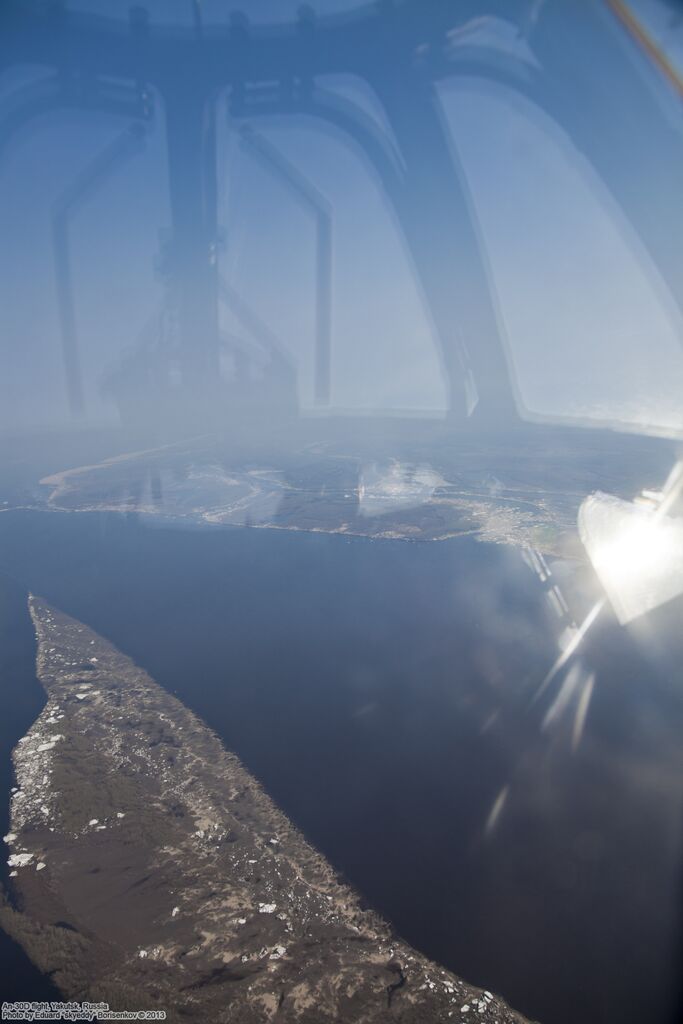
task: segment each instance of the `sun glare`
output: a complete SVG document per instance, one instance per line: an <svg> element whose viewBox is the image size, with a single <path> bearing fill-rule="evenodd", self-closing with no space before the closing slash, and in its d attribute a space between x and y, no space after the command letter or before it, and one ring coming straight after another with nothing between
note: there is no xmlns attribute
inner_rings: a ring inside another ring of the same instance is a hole
<svg viewBox="0 0 683 1024"><path fill-rule="evenodd" d="M585 500L579 515L579 526L582 540L597 574L620 621L624 624L653 609L683 592L683 520L662 515L660 510L649 508L598 493Z"/></svg>

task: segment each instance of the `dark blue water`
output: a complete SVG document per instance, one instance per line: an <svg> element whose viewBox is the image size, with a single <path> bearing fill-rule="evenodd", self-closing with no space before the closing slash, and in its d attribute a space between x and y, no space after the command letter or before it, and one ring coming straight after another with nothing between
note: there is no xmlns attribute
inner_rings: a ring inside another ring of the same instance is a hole
<svg viewBox="0 0 683 1024"><path fill-rule="evenodd" d="M440 544L411 544L259 530L198 531L155 528L131 516L15 513L0 516L0 570L106 636L203 717L241 757L292 819L405 938L473 982L498 990L521 1010L549 1024L665 1024L676 1019L679 991L682 792L681 605L672 605L647 620L646 628L620 630L608 614L585 644L584 661L597 677L582 745L572 754L569 723L540 729L552 692L532 708L529 701L557 654L557 625L538 580L515 551L462 539ZM25 671L3 689L3 759L36 708L32 638L24 636ZM502 787L510 788L496 831L487 836L484 824ZM27 711L17 713L17 687L29 687ZM12 601L18 617L25 597L14 590Z"/></svg>

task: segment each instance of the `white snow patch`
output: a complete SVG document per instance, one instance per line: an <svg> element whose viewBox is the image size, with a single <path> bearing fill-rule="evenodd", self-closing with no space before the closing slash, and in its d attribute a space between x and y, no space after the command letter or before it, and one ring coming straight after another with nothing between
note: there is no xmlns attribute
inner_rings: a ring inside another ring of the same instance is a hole
<svg viewBox="0 0 683 1024"><path fill-rule="evenodd" d="M10 856L7 862L9 867L23 867L29 865L35 854L27 852L13 854Z"/></svg>
<svg viewBox="0 0 683 1024"><path fill-rule="evenodd" d="M272 903L259 903L259 913L265 914L269 914L273 913L276 909L276 904Z"/></svg>

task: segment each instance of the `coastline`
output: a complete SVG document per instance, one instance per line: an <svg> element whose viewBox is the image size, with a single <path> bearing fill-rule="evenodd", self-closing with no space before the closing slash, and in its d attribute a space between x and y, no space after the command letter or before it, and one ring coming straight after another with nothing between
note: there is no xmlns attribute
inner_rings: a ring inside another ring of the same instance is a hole
<svg viewBox="0 0 683 1024"><path fill-rule="evenodd" d="M362 908L358 897L288 821L240 762L194 714L93 631L32 597L31 612L38 636L38 675L48 697L46 707L14 752L18 791L13 796L11 825L14 883L22 912L2 907L0 921L69 998L103 999L113 1005L174 1009L186 1019L251 1022L276 1019L286 1021L464 1021L473 1012L484 1022L523 1021L499 999L469 986L403 943L379 916Z"/></svg>

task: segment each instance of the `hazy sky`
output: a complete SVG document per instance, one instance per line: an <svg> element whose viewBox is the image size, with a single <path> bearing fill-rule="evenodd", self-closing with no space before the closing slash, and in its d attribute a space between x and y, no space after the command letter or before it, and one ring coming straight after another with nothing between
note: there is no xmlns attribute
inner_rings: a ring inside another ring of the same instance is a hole
<svg viewBox="0 0 683 1024"><path fill-rule="evenodd" d="M519 399L531 413L621 421L683 433L683 329L681 315L641 241L598 176L570 138L539 109L502 86L461 75L442 82L438 95L439 111L459 161L490 272L490 281ZM447 394L435 332L402 233L373 168L349 140L310 118L282 117L253 124L329 201L333 223L333 311L332 408L446 412ZM95 112L56 111L37 119L13 137L0 158L2 372L0 426L52 421L66 416L51 241L51 219L55 202L82 168L128 126L124 119ZM74 215L70 229L76 309L89 416L113 417L116 410L98 393L103 373L151 326L163 306L164 286L157 269L160 244L170 233L163 106L157 96L155 117L143 153L128 160ZM313 405L315 235L313 219L285 186L244 152L222 101L217 110L220 248L220 272L276 334L297 367L300 404L305 409ZM457 57L458 47L476 46L533 67L533 35L525 42L511 26L490 17L476 20L448 43ZM680 100L615 21L612 30L679 137L682 130ZM391 130L376 98L359 78L343 76L317 83L355 102L391 140ZM203 0L204 19L224 19L231 8L247 10L253 22L287 18L300 4L276 0L229 5ZM11 108L22 87L45 76L45 69L21 66L0 75L0 116ZM150 19L191 23L191 4L182 0L148 0ZM124 5L107 0L83 0L67 6L99 13L122 13ZM352 9L356 3L317 3L322 13ZM242 330L225 309L221 325L228 335ZM658 195L653 203L677 203L679 197ZM613 69L604 65L606 88Z"/></svg>

